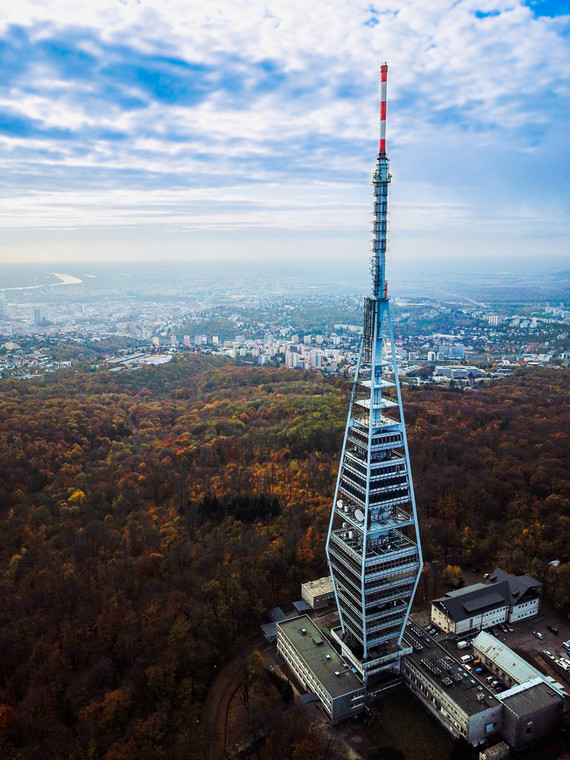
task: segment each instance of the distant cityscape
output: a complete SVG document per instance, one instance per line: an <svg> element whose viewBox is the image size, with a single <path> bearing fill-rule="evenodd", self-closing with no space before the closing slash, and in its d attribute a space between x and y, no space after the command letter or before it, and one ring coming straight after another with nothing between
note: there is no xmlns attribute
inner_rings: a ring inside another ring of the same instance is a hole
<svg viewBox="0 0 570 760"><path fill-rule="evenodd" d="M243 282L213 284L213 280L202 279L176 292L162 293L148 285L101 285L69 275L56 275L57 281L0 291L0 375L28 378L87 362L93 367L122 371L169 361L180 352L197 352L221 355L251 365L269 365L351 376L354 372L361 336L362 296L356 292L341 294L342 284L323 295L316 295L310 286L271 282L257 289ZM519 365L567 366L570 353L570 306L563 302L531 301L519 296L510 303L485 302L455 293L451 298L429 297L396 298L393 304L397 355L400 373L412 383L449 382L477 385L492 377L503 376ZM354 291L354 283L346 283Z"/></svg>

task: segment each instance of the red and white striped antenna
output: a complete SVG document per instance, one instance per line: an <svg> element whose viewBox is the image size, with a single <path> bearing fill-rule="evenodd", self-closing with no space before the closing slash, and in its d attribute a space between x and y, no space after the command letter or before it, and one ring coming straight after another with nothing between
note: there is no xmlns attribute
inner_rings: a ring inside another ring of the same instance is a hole
<svg viewBox="0 0 570 760"><path fill-rule="evenodd" d="M381 91L380 114L380 130L379 153L379 157L386 158L386 116L387 94L387 81L388 65L384 62L381 66Z"/></svg>

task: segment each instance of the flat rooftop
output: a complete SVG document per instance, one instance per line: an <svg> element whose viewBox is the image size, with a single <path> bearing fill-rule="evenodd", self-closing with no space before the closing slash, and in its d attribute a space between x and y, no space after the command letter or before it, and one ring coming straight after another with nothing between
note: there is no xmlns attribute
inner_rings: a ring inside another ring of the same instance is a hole
<svg viewBox="0 0 570 760"><path fill-rule="evenodd" d="M517 686L499 695L498 698L505 706L520 719L563 702L563 698L558 694L545 682L538 678L528 682Z"/></svg>
<svg viewBox="0 0 570 760"><path fill-rule="evenodd" d="M405 640L409 639L414 646L414 652L405 656L406 660L410 661L427 676L438 684L439 688L445 693L468 715L474 715L499 704L497 698L477 676L474 667L471 673L465 669L454 657L434 640L420 625L412 621L406 630ZM465 655L465 650L458 650L458 656ZM417 647L418 643L423 647L420 651Z"/></svg>
<svg viewBox="0 0 570 760"><path fill-rule="evenodd" d="M307 615L294 618L279 622L276 627L281 630L327 692L334 698L356 691L363 688L362 682L353 671L349 663L337 653L320 630Z"/></svg>
<svg viewBox="0 0 570 760"><path fill-rule="evenodd" d="M316 580L304 582L303 586L314 595L333 592L333 585L331 576L327 576Z"/></svg>

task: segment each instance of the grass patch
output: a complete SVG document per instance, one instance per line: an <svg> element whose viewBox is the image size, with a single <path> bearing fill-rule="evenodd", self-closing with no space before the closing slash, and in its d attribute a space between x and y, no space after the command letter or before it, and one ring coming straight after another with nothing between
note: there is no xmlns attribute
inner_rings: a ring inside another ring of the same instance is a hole
<svg viewBox="0 0 570 760"><path fill-rule="evenodd" d="M365 753L367 760L435 760L455 760L477 758L477 753L465 743L455 741L415 698L409 690L402 688L373 703L378 715L367 730L368 737L370 744Z"/></svg>

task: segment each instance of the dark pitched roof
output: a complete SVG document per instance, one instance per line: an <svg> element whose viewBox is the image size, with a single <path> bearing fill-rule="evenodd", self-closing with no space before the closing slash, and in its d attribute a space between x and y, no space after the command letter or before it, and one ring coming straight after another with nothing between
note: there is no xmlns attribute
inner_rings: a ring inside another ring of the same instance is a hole
<svg viewBox="0 0 570 760"><path fill-rule="evenodd" d="M275 607L268 611L268 616L271 621L275 623L280 622L288 618L281 608Z"/></svg>
<svg viewBox="0 0 570 760"><path fill-rule="evenodd" d="M464 589L450 592L432 602L444 610L454 621L458 622L492 609L505 605L511 606L520 603L522 599L528 599L540 596L542 589L542 584L529 576L517 576L509 574L497 568L490 577L490 583L484 584L475 584Z"/></svg>
<svg viewBox="0 0 570 760"><path fill-rule="evenodd" d="M488 607L503 606L505 603L504 597L496 591L491 591L487 590L489 592L482 596L477 595L473 598L461 601L463 608L469 613L479 612Z"/></svg>
<svg viewBox="0 0 570 760"><path fill-rule="evenodd" d="M509 587L509 602L511 606L520 602L523 597L527 596L531 598L542 594L542 584L535 579L527 575L517 576L507 573L499 568L496 568L494 572L490 575L490 582L507 582Z"/></svg>
<svg viewBox="0 0 570 760"><path fill-rule="evenodd" d="M468 587L464 589L464 593L460 595L455 594L451 596L446 595L432 601L445 610L449 617L458 622L491 609L507 605L508 583L499 583L485 586Z"/></svg>

